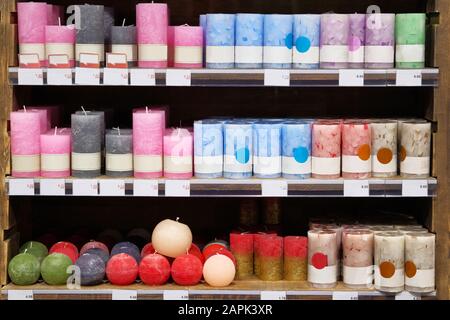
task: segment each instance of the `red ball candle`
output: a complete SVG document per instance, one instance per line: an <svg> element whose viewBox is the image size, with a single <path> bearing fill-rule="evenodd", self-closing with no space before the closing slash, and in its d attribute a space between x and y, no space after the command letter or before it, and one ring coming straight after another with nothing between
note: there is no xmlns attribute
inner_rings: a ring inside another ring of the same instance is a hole
<svg viewBox="0 0 450 320"><path fill-rule="evenodd" d="M100 249L104 251L109 255L109 251L108 247L104 243L92 240L84 244L80 251L80 255L84 254L84 253L90 249L96 248Z"/></svg>
<svg viewBox="0 0 450 320"><path fill-rule="evenodd" d="M213 253L217 252L219 250L224 249L228 250L228 247L222 242L210 242L204 247L202 252L205 257L210 254Z"/></svg>
<svg viewBox="0 0 450 320"><path fill-rule="evenodd" d="M260 261L260 268L259 279L267 281L275 281L283 279L283 238L278 236L269 235L267 236L260 237L258 246Z"/></svg>
<svg viewBox="0 0 450 320"><path fill-rule="evenodd" d="M114 285L129 285L133 283L136 279L138 275L139 269L138 265L135 259L131 256L125 253L121 253L113 256L108 262L106 268L106 274L109 281Z"/></svg>
<svg viewBox="0 0 450 320"><path fill-rule="evenodd" d="M139 267L139 277L145 284L150 285L161 285L165 284L168 280L170 276L171 271L171 267L169 262L167 258L159 254L155 253L146 255L141 261Z"/></svg>
<svg viewBox="0 0 450 320"><path fill-rule="evenodd" d="M234 256L229 250L222 248L218 248L217 250L209 252L207 254L205 257L205 261L209 259L211 257L218 254L221 254L226 256L232 260L235 266L237 266L236 258Z"/></svg>
<svg viewBox="0 0 450 320"><path fill-rule="evenodd" d="M171 273L173 280L179 285L185 285L183 286L193 285L197 284L202 278L203 266L199 258L191 254L185 254L176 258L172 264Z"/></svg>
<svg viewBox="0 0 450 320"><path fill-rule="evenodd" d="M284 238L284 280L301 281L307 281L307 237L301 236L289 236Z"/></svg>
<svg viewBox="0 0 450 320"><path fill-rule="evenodd" d="M67 242L61 241L56 243L49 249L49 254L54 253L59 253L64 254L70 258L74 264L78 258L79 254L78 249L75 245L69 242Z"/></svg>
<svg viewBox="0 0 450 320"><path fill-rule="evenodd" d="M193 243L192 244L188 252L188 253L193 255L199 258L203 265L205 261L205 258L198 246Z"/></svg>
<svg viewBox="0 0 450 320"><path fill-rule="evenodd" d="M152 247L152 243L148 243L142 248L141 252L141 256L142 258L150 254L156 253L155 252L155 250L153 246Z"/></svg>
<svg viewBox="0 0 450 320"><path fill-rule="evenodd" d="M244 279L252 275L253 275L253 267L254 261L253 257L254 253L254 238L253 234L247 233L230 233L230 247L232 253L236 259L237 265L236 275L237 279Z"/></svg>

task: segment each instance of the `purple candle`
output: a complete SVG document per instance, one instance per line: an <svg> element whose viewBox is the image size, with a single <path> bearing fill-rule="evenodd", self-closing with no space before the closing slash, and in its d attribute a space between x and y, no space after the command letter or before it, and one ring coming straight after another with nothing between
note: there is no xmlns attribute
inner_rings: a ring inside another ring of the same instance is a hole
<svg viewBox="0 0 450 320"><path fill-rule="evenodd" d="M348 58L349 48L348 44L349 40L349 15L345 14L321 14L321 26L320 49L320 67L327 69L339 69L348 67Z"/></svg>
<svg viewBox="0 0 450 320"><path fill-rule="evenodd" d="M364 68L365 30L366 18L366 14L355 14L349 14L349 41L348 68Z"/></svg>
<svg viewBox="0 0 450 320"><path fill-rule="evenodd" d="M375 14L369 14L366 16L365 55L365 68L394 68L394 56L395 34L395 14L384 13L386 14L377 13Z"/></svg>

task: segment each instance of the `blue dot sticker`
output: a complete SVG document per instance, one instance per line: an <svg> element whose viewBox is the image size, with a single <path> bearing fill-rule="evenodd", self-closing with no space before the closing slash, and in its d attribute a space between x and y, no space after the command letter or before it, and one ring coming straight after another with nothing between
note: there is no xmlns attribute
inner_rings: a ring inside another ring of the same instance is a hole
<svg viewBox="0 0 450 320"><path fill-rule="evenodd" d="M302 36L296 40L296 41L295 45L298 52L303 53L307 52L310 48L311 46L311 42L309 38Z"/></svg>
<svg viewBox="0 0 450 320"><path fill-rule="evenodd" d="M294 158L297 162L301 163L305 163L308 159L309 157L309 153L307 148L303 147L297 147L299 148L294 148L293 151Z"/></svg>
<svg viewBox="0 0 450 320"><path fill-rule="evenodd" d="M242 164L246 164L250 159L250 150L247 148L243 148L236 150L235 155L236 160L240 163Z"/></svg>
<svg viewBox="0 0 450 320"><path fill-rule="evenodd" d="M293 35L294 34L291 33L287 34L287 35L285 39L285 44L288 49L292 49L293 47Z"/></svg>

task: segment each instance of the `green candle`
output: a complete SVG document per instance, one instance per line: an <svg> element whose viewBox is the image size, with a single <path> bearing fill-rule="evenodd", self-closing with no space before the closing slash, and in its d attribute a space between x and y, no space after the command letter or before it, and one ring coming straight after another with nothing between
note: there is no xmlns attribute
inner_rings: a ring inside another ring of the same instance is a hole
<svg viewBox="0 0 450 320"><path fill-rule="evenodd" d="M425 56L425 29L426 15L421 13L413 13L409 14L397 14L396 17L395 31L396 35L396 68L424 68Z"/></svg>

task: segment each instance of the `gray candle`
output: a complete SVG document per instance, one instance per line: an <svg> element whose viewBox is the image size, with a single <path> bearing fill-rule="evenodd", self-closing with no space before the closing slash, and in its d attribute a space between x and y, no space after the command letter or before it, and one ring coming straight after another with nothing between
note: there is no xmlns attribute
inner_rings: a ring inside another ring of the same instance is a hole
<svg viewBox="0 0 450 320"><path fill-rule="evenodd" d="M106 175L113 177L129 177L133 175L132 129L120 129L106 130Z"/></svg>
<svg viewBox="0 0 450 320"><path fill-rule="evenodd" d="M111 32L111 41L112 45L111 50L112 53L121 54L126 54L129 66L135 66L137 59L137 41L136 37L137 33L135 26L113 26Z"/></svg>
<svg viewBox="0 0 450 320"><path fill-rule="evenodd" d="M77 111L76 114L79 115L84 115L85 113L90 114L99 115L100 117L101 125L100 123L101 141L101 148L103 151L105 144L105 119L108 117L105 117L105 111Z"/></svg>
<svg viewBox="0 0 450 320"><path fill-rule="evenodd" d="M104 10L104 26L105 40L105 44L110 46L111 42L111 30L114 25L115 20L114 17L114 8L110 7L105 7Z"/></svg>
<svg viewBox="0 0 450 320"><path fill-rule="evenodd" d="M77 29L76 40L76 59L79 64L79 57L80 53L98 54L100 63L104 62L104 54L105 50L104 46L105 38L104 13L104 6L90 5L84 4L86 5L78 5L80 16L80 28Z"/></svg>

